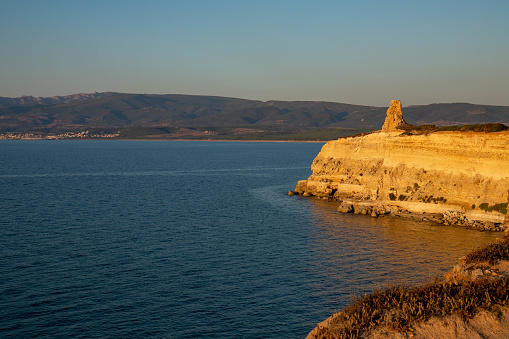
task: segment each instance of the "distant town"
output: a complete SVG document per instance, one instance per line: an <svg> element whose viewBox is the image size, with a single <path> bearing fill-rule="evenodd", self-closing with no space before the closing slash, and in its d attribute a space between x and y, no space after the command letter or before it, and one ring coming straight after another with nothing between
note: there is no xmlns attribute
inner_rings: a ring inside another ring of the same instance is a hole
<svg viewBox="0 0 509 339"><path fill-rule="evenodd" d="M10 139L19 140L51 140L74 139L81 139L104 138L115 138L119 136L119 133L109 133L111 134L103 133L93 134L88 131L83 131L81 132L67 132L59 134L52 134L48 135L44 134L28 133L8 133L0 134L0 140L6 140Z"/></svg>

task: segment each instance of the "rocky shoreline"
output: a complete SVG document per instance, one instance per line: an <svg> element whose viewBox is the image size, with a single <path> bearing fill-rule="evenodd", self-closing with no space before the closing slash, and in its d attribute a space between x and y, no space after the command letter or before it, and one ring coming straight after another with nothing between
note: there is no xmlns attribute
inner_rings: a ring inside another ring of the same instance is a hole
<svg viewBox="0 0 509 339"><path fill-rule="evenodd" d="M302 186L297 185L296 190L288 192L288 195L301 195L305 197L314 197L318 199L325 200L338 205L337 210L343 213L352 213L362 215L369 215L374 218L387 216L407 218L413 220L430 221L438 225L463 227L475 230L500 232L509 231L509 223L506 217L493 218L493 221L489 220L476 220L469 218L467 213L456 208L451 207L444 211L439 213L413 212L400 206L386 202L359 201L352 199L337 199L333 197L325 197L315 196L308 192L302 189Z"/></svg>
<svg viewBox="0 0 509 339"><path fill-rule="evenodd" d="M388 215L430 221L444 225L455 225L480 230L503 231L509 228L509 130L503 128L499 131L489 132L489 126L477 126L477 131L436 131L431 126L413 126L404 122L400 100L393 100L387 112L387 118L381 131L329 141L323 147L311 165L312 175L306 180L300 180L290 195L297 194L335 202L340 212L370 215L376 217Z"/></svg>

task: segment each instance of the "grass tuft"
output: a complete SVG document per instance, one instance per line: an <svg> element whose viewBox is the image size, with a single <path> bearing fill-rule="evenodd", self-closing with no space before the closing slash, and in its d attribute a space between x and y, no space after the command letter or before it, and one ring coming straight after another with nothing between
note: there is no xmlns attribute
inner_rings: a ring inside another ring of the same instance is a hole
<svg viewBox="0 0 509 339"><path fill-rule="evenodd" d="M352 304L346 308L334 318L330 327L322 330L322 335L318 338L357 338L361 332L368 332L376 327L381 326L400 332L408 332L413 322L425 321L434 316L441 317L452 314L457 314L464 319L471 319L481 309L496 312L499 306L509 304L508 299L509 281L505 279L490 279L484 278L473 281L466 281L456 284L443 282L433 283L420 287L407 287L403 285L396 285L383 290L377 290L370 294L354 299Z"/></svg>
<svg viewBox="0 0 509 339"><path fill-rule="evenodd" d="M486 246L482 248L476 250L470 253L466 256L465 263L468 264L476 263L487 262L491 265L496 264L499 260L504 259L509 259L509 236L505 236L505 237Z"/></svg>
<svg viewBox="0 0 509 339"><path fill-rule="evenodd" d="M497 313L501 306L509 306L509 279L503 277L497 278L482 277L476 280L465 280L453 282L445 280L436 280L423 286L413 287L402 285L394 285L384 289L379 289L370 294L359 297L354 297L352 303L332 318L328 327L318 329L315 338L356 338L362 333L368 333L376 327L383 327L400 332L407 332L411 330L412 323L425 321L435 316L440 317L456 314L465 319L472 319L481 309ZM509 235L505 238L473 252L467 256L467 263L483 262L487 261L493 264L500 259L509 257Z"/></svg>

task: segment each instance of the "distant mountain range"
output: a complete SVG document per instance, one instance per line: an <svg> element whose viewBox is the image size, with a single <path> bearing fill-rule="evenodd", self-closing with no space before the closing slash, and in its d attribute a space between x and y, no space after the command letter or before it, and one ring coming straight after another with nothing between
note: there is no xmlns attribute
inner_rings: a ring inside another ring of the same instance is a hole
<svg viewBox="0 0 509 339"><path fill-rule="evenodd" d="M376 107L317 101L261 101L212 96L136 94L106 92L102 93L76 94L67 96L39 97L26 96L15 98L0 97L0 133L60 133L69 131L102 130L106 132L119 131L122 137L203 138L258 138L270 136L293 135L335 130L344 134L380 129L384 122L387 107ZM448 103L403 107L405 121L413 125L433 124L439 126L471 124L498 123L509 124L509 106L494 106L463 103Z"/></svg>

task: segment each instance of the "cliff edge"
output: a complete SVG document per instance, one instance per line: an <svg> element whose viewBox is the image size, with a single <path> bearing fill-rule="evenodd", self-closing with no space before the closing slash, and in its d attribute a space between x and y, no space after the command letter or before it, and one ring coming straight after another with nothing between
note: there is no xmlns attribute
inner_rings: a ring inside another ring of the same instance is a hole
<svg viewBox="0 0 509 339"><path fill-rule="evenodd" d="M509 182L509 131L492 132L458 131L436 131L421 133L411 133L413 126L404 122L400 100L393 100L390 107L382 130L365 135L342 138L327 142L312 163L312 175L306 180L298 181L294 193L338 202L338 211L371 215L375 217L389 214L434 221L440 224L455 225L499 231L509 228L509 219L507 214Z"/></svg>
<svg viewBox="0 0 509 339"><path fill-rule="evenodd" d="M309 334L306 339L343 338L411 338L415 339L450 338L509 338L509 302L508 298L509 282L509 235L469 254L460 260L459 264L443 278L422 286L412 287L394 286L354 299L351 305L319 324Z"/></svg>

